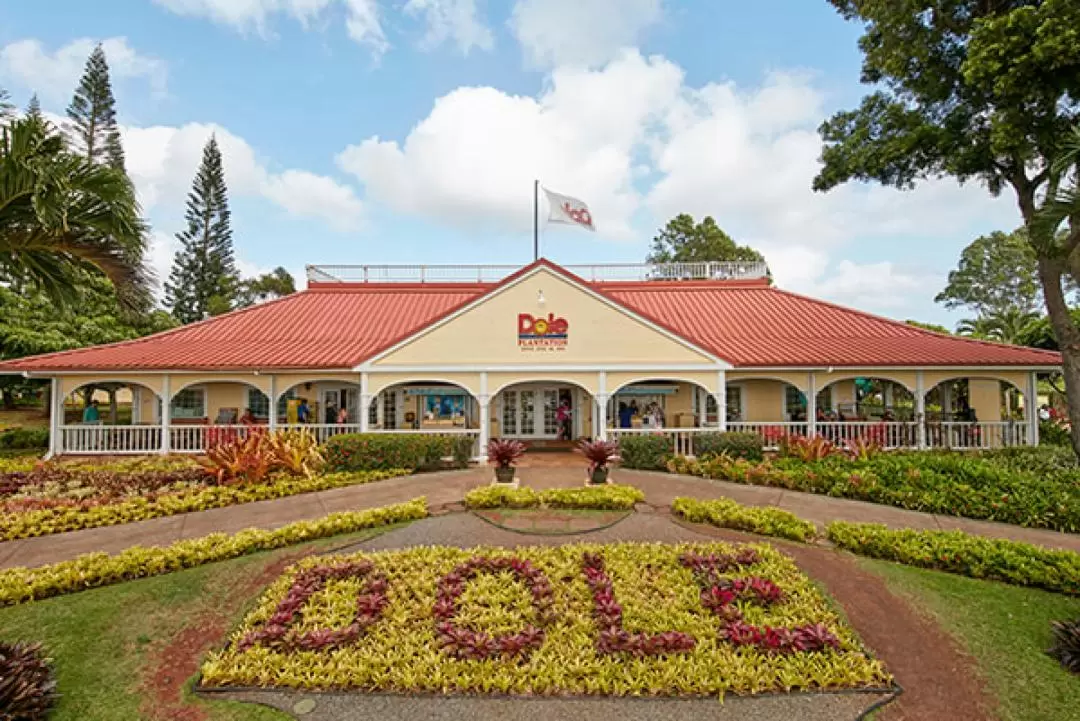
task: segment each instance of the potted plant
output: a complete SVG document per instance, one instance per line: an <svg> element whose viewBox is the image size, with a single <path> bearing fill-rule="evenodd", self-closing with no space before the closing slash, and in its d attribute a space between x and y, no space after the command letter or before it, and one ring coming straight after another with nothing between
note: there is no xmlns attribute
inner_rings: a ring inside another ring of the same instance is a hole
<svg viewBox="0 0 1080 721"><path fill-rule="evenodd" d="M587 484L604 484L608 482L609 464L618 455L618 445L616 441L595 440L597 441L582 441L579 445L580 450L590 462L589 473L587 480Z"/></svg>
<svg viewBox="0 0 1080 721"><path fill-rule="evenodd" d="M496 484L514 484L515 463L526 453L526 447L522 442L511 439L491 439L487 446L487 458L489 462L495 465Z"/></svg>

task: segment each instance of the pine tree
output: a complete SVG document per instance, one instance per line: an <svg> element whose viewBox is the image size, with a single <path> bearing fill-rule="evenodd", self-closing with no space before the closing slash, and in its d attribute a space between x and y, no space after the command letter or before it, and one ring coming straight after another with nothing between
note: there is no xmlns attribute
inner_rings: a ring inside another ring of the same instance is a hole
<svg viewBox="0 0 1080 721"><path fill-rule="evenodd" d="M4 88L0 87L0 121L5 120L13 116L14 107L10 102L10 97L8 93Z"/></svg>
<svg viewBox="0 0 1080 721"><path fill-rule="evenodd" d="M176 254L169 280L165 285L165 304L180 323L190 323L230 309L235 306L239 280L235 267L227 195L221 155L216 139L212 136L204 148L202 160L188 197L185 216L188 228L176 235L182 246Z"/></svg>
<svg viewBox="0 0 1080 721"><path fill-rule="evenodd" d="M38 95L34 92L26 108L26 116L40 122L44 122L44 117L42 112Z"/></svg>
<svg viewBox="0 0 1080 721"><path fill-rule="evenodd" d="M75 150L94 162L103 162L119 170L124 170L124 156L115 114L115 102L112 92L107 61L103 48L100 44L95 47L87 61L84 73L67 110L67 116L71 122L67 124L67 132Z"/></svg>

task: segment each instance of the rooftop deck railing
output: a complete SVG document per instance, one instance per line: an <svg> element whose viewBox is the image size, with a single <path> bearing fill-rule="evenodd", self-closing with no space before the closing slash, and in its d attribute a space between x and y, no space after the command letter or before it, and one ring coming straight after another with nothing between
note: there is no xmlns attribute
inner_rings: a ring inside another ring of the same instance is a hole
<svg viewBox="0 0 1080 721"><path fill-rule="evenodd" d="M308 282L317 283L495 283L520 269L517 265L422 265L310 265L306 266ZM765 262L690 262L686 263L602 264L572 265L563 266L570 272L590 282L701 280L735 280L758 279L768 277L768 268Z"/></svg>

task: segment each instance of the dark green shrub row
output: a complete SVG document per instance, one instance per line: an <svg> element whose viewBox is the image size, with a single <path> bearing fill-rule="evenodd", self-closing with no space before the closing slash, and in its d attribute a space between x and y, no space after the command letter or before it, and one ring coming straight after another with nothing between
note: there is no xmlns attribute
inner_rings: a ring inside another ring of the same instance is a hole
<svg viewBox="0 0 1080 721"><path fill-rule="evenodd" d="M1029 451L997 452L993 455L981 456L952 452L923 452L883 453L867 459L850 459L839 455L811 462L786 457L760 463L714 455L697 461L671 460L671 470L732 482L771 486L838 497L852 498L919 511L982 519L1069 532L1080 532L1080 468L1060 466L1060 456L1037 456Z"/></svg>
<svg viewBox="0 0 1080 721"><path fill-rule="evenodd" d="M12 428L0 433L0 450L16 450L43 449L48 447L49 433L48 428Z"/></svg>
<svg viewBox="0 0 1080 721"><path fill-rule="evenodd" d="M827 537L839 547L861 555L983 579L995 580L1017 585L1037 587L1073 595L1080 594L1080 554L1069 551L1051 549L1020 542L976 536L957 531L919 531L910 529L892 530L883 525L834 522L827 526Z"/></svg>
<svg viewBox="0 0 1080 721"><path fill-rule="evenodd" d="M661 433L645 433L641 434L626 434L619 439L619 451L622 465L627 468L642 470L666 470L668 460L674 455L674 445L671 437ZM763 440L758 434L746 432L707 432L695 434L693 440L695 455L700 458L722 454L735 458L758 460L763 459Z"/></svg>
<svg viewBox="0 0 1080 721"><path fill-rule="evenodd" d="M448 458L452 467L465 468L472 456L474 440L471 435L451 434L373 434L346 434L334 436L327 442L325 456L329 471L384 470L403 468L418 471L437 470L446 467Z"/></svg>

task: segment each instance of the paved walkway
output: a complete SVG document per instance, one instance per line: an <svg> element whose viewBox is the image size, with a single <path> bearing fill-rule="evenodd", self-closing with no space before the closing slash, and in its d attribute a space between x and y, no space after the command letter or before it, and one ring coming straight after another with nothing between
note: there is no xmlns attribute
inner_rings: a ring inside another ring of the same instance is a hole
<svg viewBox="0 0 1080 721"><path fill-rule="evenodd" d="M488 467L467 470L401 477L375 483L138 522L0 543L0 567L35 566L66 560L91 551L115 553L132 546L166 545L181 539L200 537L216 531L230 533L251 527L274 528L296 521L321 517L332 512L363 509L401 502L423 494L432 508L460 501L467 490L489 483L493 472ZM632 484L644 490L648 504L666 507L676 496L690 496L704 499L726 497L751 505L770 505L784 508L821 526L832 520L882 523L894 528L957 529L980 535L1013 539L1080 552L1080 535L1068 534L910 511L874 504L765 487L741 485L686 476L618 469L611 474L614 482ZM580 486L584 480L584 460L578 456L553 456L533 459L517 472L522 485L540 488Z"/></svg>

